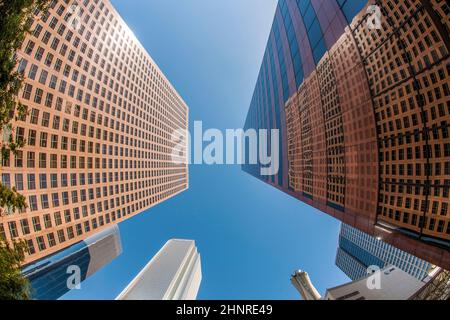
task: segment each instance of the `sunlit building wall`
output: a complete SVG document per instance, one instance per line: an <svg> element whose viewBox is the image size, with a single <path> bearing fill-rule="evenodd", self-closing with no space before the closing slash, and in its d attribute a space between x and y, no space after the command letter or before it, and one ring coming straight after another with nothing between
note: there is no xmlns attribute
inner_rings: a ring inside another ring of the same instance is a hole
<svg viewBox="0 0 450 320"><path fill-rule="evenodd" d="M124 22L108 0L50 1L49 13L31 21L32 34L26 37L21 49L17 52L18 70L26 77L19 99L28 109L28 115L14 123L16 139L26 139L26 146L3 162L1 168L2 184L15 188L26 197L28 207L25 211L0 217L0 236L9 240L24 239L28 245L27 263L37 260L83 240L112 224L119 223L176 195L188 188L188 168L186 159L172 159L174 143L171 138L175 130L188 133L188 108L186 104Z"/></svg>
<svg viewBox="0 0 450 320"><path fill-rule="evenodd" d="M449 91L450 67L449 60L450 40L449 31L450 11L447 2L435 0L366 1L334 0L279 0L276 13L245 125L246 129L280 129L280 171L274 176L262 176L260 170L263 165L244 165L243 170L302 201L370 235L378 237L400 249L434 264L450 267L450 213L448 209L450 190L450 108Z"/></svg>
<svg viewBox="0 0 450 320"><path fill-rule="evenodd" d="M202 279L201 258L194 240L184 240L174 239L168 241L162 248L130 283L115 300L196 300Z"/></svg>

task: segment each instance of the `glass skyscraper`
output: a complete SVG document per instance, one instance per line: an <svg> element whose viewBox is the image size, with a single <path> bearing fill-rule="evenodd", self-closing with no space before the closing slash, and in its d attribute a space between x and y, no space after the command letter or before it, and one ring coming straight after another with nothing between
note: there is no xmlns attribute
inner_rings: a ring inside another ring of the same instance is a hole
<svg viewBox="0 0 450 320"><path fill-rule="evenodd" d="M122 248L119 227L116 225L107 228L91 237L57 253L24 267L23 272L24 276L28 278L31 288L32 298L38 300L55 300L61 297L71 289L71 285L76 286L113 260L122 253ZM75 278L79 276L79 280Z"/></svg>
<svg viewBox="0 0 450 320"><path fill-rule="evenodd" d="M339 246L336 258L336 265L353 281L366 277L370 266L376 266L382 269L390 265L395 266L421 281L427 277L433 266L430 263L418 258L380 240L345 224L342 224L339 239Z"/></svg>
<svg viewBox="0 0 450 320"><path fill-rule="evenodd" d="M450 268L450 213L449 209L450 187L450 57L450 8L446 1L434 0L406 0L390 1L368 0L279 0L245 125L246 129L279 129L280 171L271 177L260 175L262 164L244 164L243 170L300 200L354 227L434 264Z"/></svg>

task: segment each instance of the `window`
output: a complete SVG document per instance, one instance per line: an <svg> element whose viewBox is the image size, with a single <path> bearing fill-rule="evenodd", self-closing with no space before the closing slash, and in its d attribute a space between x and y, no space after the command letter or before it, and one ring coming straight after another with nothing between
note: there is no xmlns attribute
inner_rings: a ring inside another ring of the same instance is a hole
<svg viewBox="0 0 450 320"><path fill-rule="evenodd" d="M29 209L32 211L36 211L38 210L37 201L37 197L35 195L31 195L30 197L29 195L29 203L28 201Z"/></svg>
<svg viewBox="0 0 450 320"><path fill-rule="evenodd" d="M30 234L30 229L29 224L27 219L22 219L21 221L20 219L21 227L23 235L27 235Z"/></svg>
<svg viewBox="0 0 450 320"><path fill-rule="evenodd" d="M13 239L18 237L19 236L18 233L17 226L15 221L10 221L12 222L8 222L8 225L10 233L10 237L13 238Z"/></svg>
<svg viewBox="0 0 450 320"><path fill-rule="evenodd" d="M55 225L58 226L62 225L62 221L61 214L60 212L56 212L55 211L54 216Z"/></svg>
<svg viewBox="0 0 450 320"><path fill-rule="evenodd" d="M22 97L27 100L30 100L31 94L33 88L32 85L25 83L23 91L23 93Z"/></svg>
<svg viewBox="0 0 450 320"><path fill-rule="evenodd" d="M40 218L38 217L34 217L32 218L33 228L35 232L39 232L41 231L41 227Z"/></svg>
<svg viewBox="0 0 450 320"><path fill-rule="evenodd" d="M49 207L49 203L48 196L47 194L43 194L42 196L41 194L41 204L43 209L48 209Z"/></svg>
<svg viewBox="0 0 450 320"><path fill-rule="evenodd" d="M34 42L30 40L27 44L24 51L25 51L26 54L31 55L32 52L34 48L35 44Z"/></svg>
<svg viewBox="0 0 450 320"><path fill-rule="evenodd" d="M46 83L46 81L48 76L48 72L44 70L42 70L39 78L39 83L43 84L44 86Z"/></svg>
<svg viewBox="0 0 450 320"><path fill-rule="evenodd" d="M42 57L44 53L44 49L41 47L39 47L36 51L35 56L35 58L37 61L41 61Z"/></svg>
<svg viewBox="0 0 450 320"><path fill-rule="evenodd" d="M49 233L47 236L48 244L49 242L49 247L54 247L56 244L55 238L53 233Z"/></svg>
<svg viewBox="0 0 450 320"><path fill-rule="evenodd" d="M54 208L59 207L59 194L57 193L52 193L52 203Z"/></svg>
<svg viewBox="0 0 450 320"><path fill-rule="evenodd" d="M45 174L39 174L40 184L40 189L47 189L47 175Z"/></svg>
<svg viewBox="0 0 450 320"><path fill-rule="evenodd" d="M16 174L15 177L15 186L18 191L23 191L24 189L23 178L23 174L19 173L21 174Z"/></svg>
<svg viewBox="0 0 450 320"><path fill-rule="evenodd" d="M28 176L28 190L35 190L36 188L35 174L30 174L26 175Z"/></svg>
<svg viewBox="0 0 450 320"><path fill-rule="evenodd" d="M36 239L38 246L39 250L42 251L46 250L46 245L43 237L41 236L37 237Z"/></svg>
<svg viewBox="0 0 450 320"><path fill-rule="evenodd" d="M52 228L52 223L51 218L49 214L46 214L43 216L44 220L44 225L46 229L48 229Z"/></svg>
<svg viewBox="0 0 450 320"><path fill-rule="evenodd" d="M66 241L65 239L65 235L63 230L59 230L57 231L58 239L59 243L62 243Z"/></svg>
<svg viewBox="0 0 450 320"><path fill-rule="evenodd" d="M22 58L18 66L18 67L17 71L22 74L24 74L26 67L28 63L28 61L26 59Z"/></svg>
<svg viewBox="0 0 450 320"><path fill-rule="evenodd" d="M35 246L34 248L33 240L29 239L28 241L27 239L27 244L28 254L32 255L36 253Z"/></svg>
<svg viewBox="0 0 450 320"><path fill-rule="evenodd" d="M33 124L37 125L38 124L39 110L34 108L33 108L31 112L31 114L30 123Z"/></svg>

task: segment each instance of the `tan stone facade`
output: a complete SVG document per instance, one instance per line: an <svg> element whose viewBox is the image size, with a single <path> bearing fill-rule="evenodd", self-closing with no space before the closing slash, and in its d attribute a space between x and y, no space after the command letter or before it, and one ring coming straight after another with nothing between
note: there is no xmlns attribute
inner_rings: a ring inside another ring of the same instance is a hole
<svg viewBox="0 0 450 320"><path fill-rule="evenodd" d="M16 135L25 139L27 144L18 155L3 163L1 169L2 183L16 187L26 197L28 205L26 211L0 217L0 234L8 239L24 238L30 247L27 262L36 260L86 238L109 225L123 221L179 193L188 188L188 164L176 165L171 158L173 144L170 137L176 129L188 130L188 107L123 21L108 0L77 0L78 8L71 8L72 1L52 1L49 14L33 22L33 34L27 37L17 55L19 71L23 72L26 78L20 97L21 102L28 107L29 114L15 123Z"/></svg>

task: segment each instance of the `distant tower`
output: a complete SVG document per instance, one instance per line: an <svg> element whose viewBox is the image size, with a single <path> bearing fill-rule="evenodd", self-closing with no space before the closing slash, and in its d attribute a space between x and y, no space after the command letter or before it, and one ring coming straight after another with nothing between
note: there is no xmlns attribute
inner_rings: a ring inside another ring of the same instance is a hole
<svg viewBox="0 0 450 320"><path fill-rule="evenodd" d="M169 240L116 299L117 300L195 300L200 286L202 276L200 255L195 245L195 241L189 240Z"/></svg>
<svg viewBox="0 0 450 320"><path fill-rule="evenodd" d="M79 284L109 263L122 253L122 249L119 226L114 225L58 253L24 267L23 273L28 279L32 288L32 298L38 300L56 300L65 294L70 290L69 285L74 285ZM79 275L79 283L74 282Z"/></svg>
<svg viewBox="0 0 450 320"><path fill-rule="evenodd" d="M400 269L421 281L424 280L432 269L432 265L428 262L401 250L385 242L348 225L342 223L339 239L339 246L336 257L336 264L351 280L355 281L366 277L368 268L374 265L382 269L390 265L396 266Z"/></svg>
<svg viewBox="0 0 450 320"><path fill-rule="evenodd" d="M299 270L294 273L291 278L291 282L299 292L304 300L321 300L321 296L317 290L312 283L307 272L306 272Z"/></svg>

